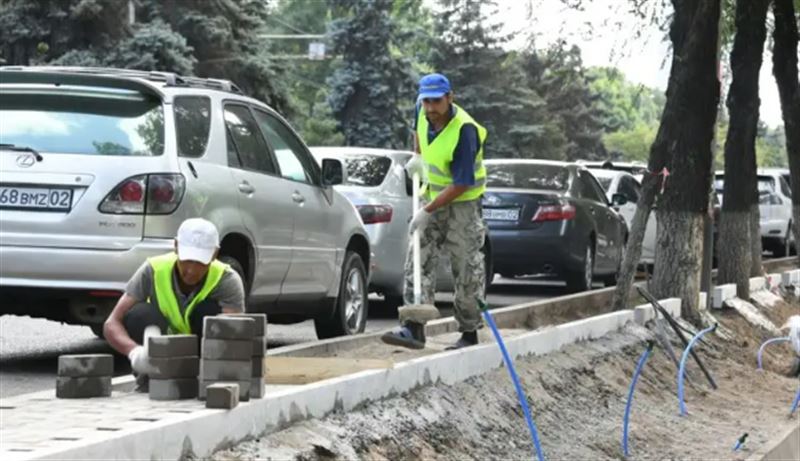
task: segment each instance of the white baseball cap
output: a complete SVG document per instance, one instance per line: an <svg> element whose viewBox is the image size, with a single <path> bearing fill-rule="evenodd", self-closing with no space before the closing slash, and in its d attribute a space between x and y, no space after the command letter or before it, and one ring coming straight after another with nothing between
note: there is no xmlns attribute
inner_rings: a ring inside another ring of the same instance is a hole
<svg viewBox="0 0 800 461"><path fill-rule="evenodd" d="M219 234L217 229L213 223L201 218L191 218L184 221L179 228L176 236L178 258L182 261L188 260L195 261L205 264L209 264L212 260L216 251L219 247Z"/></svg>

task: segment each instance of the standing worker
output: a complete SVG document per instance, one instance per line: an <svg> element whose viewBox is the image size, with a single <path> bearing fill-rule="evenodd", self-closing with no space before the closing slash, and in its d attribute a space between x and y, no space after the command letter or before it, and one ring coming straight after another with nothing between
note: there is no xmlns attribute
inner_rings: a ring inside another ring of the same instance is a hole
<svg viewBox="0 0 800 461"><path fill-rule="evenodd" d="M425 203L413 217L409 225L409 233L420 230L420 248L422 291L421 303L433 305L436 285L436 273L440 251L445 250L450 259L455 288L455 316L462 336L449 350L478 344L477 330L483 325L476 298L484 299L486 274L482 249L485 235L481 201L486 185L486 172L483 162L486 129L475 121L464 109L453 103L453 95L449 80L443 75L434 73L425 76L420 80L415 124L414 149L417 154L406 164L406 170L410 176L418 172L427 184L423 197ZM390 344L416 348L425 343L424 324L428 319L405 318L399 330L383 335L382 340ZM413 264L412 249L410 244L405 264L404 302L408 305L413 301Z"/></svg>
<svg viewBox="0 0 800 461"><path fill-rule="evenodd" d="M244 288L240 276L226 264L216 260L219 249L219 234L213 223L199 218L192 218L183 222L179 228L175 242L175 251L149 259L140 267L127 284L125 292L118 301L104 325L104 337L115 350L128 357L138 382L144 387L145 378L152 370L144 347L145 331L157 330L156 334L189 334L202 335L203 317L224 313L242 312L244 308Z"/></svg>

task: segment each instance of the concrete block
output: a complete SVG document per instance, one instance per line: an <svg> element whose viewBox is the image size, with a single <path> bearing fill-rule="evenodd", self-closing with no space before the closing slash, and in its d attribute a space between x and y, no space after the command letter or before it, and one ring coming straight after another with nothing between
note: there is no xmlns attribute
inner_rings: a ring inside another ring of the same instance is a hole
<svg viewBox="0 0 800 461"><path fill-rule="evenodd" d="M700 292L698 298L698 306L699 310L706 310L706 308L711 306L707 306L708 298L707 293L705 292Z"/></svg>
<svg viewBox="0 0 800 461"><path fill-rule="evenodd" d="M767 289L771 290L781 285L782 274L778 273L771 273L766 275Z"/></svg>
<svg viewBox="0 0 800 461"><path fill-rule="evenodd" d="M111 376L104 376L102 377L85 377L81 378L73 377L57 377L56 388L56 397L65 399L74 398L111 397Z"/></svg>
<svg viewBox="0 0 800 461"><path fill-rule="evenodd" d="M249 340L209 339L204 338L201 347L201 354L203 359L212 360L245 360L250 359L253 355L253 342Z"/></svg>
<svg viewBox="0 0 800 461"><path fill-rule="evenodd" d="M112 355L108 354L84 354L80 355L62 355L58 357L58 376L65 377L94 377L113 376L114 364Z"/></svg>
<svg viewBox="0 0 800 461"><path fill-rule="evenodd" d="M223 316L252 318L255 322L255 327L254 336L266 336L267 324L267 318L266 314L252 313L239 313L235 314L222 314Z"/></svg>
<svg viewBox="0 0 800 461"><path fill-rule="evenodd" d="M206 391L206 408L223 409L231 409L237 407L239 400L239 387L237 383L231 383L221 382L207 386Z"/></svg>
<svg viewBox="0 0 800 461"><path fill-rule="evenodd" d="M252 339L255 335L255 321L251 318L240 318L224 316L208 316L204 318L203 334L204 338L211 339Z"/></svg>
<svg viewBox="0 0 800 461"><path fill-rule="evenodd" d="M793 285L793 281L792 279L793 275L792 271L786 271L781 274L781 286L785 288Z"/></svg>
<svg viewBox="0 0 800 461"><path fill-rule="evenodd" d="M249 401L250 397L251 377L246 380L235 381L225 380L212 380L200 381L198 398L201 400L206 400L207 396L207 387L217 383L227 383L236 382L239 387L239 401Z"/></svg>
<svg viewBox="0 0 800 461"><path fill-rule="evenodd" d="M260 399L264 396L265 388L265 383L263 377L258 378L254 377L251 379L250 396L252 398L256 398Z"/></svg>
<svg viewBox="0 0 800 461"><path fill-rule="evenodd" d="M264 357L252 357L252 372L251 377L264 377Z"/></svg>
<svg viewBox="0 0 800 461"><path fill-rule="evenodd" d="M192 399L197 397L198 393L198 381L196 377L194 378L158 379L149 379L149 399L156 400L162 401L171 400Z"/></svg>
<svg viewBox="0 0 800 461"><path fill-rule="evenodd" d="M649 321L653 319L655 315L654 313L654 309L651 304L646 304L635 306L634 311L634 320L637 324L642 325Z"/></svg>
<svg viewBox="0 0 800 461"><path fill-rule="evenodd" d="M168 357L176 357L197 356L199 347L198 340L198 336L194 335L166 335L162 336L150 337L148 341L148 356L157 358Z"/></svg>
<svg viewBox="0 0 800 461"><path fill-rule="evenodd" d="M751 292L762 290L766 288L766 281L765 277L753 277L749 279L749 288Z"/></svg>
<svg viewBox="0 0 800 461"><path fill-rule="evenodd" d="M223 360L207 360L203 359L200 365L200 379L207 381L238 381L249 380L252 376L252 360L243 361Z"/></svg>
<svg viewBox="0 0 800 461"><path fill-rule="evenodd" d="M681 312L682 303L680 298L666 298L668 299L659 300L659 304L674 318L681 318Z"/></svg>
<svg viewBox="0 0 800 461"><path fill-rule="evenodd" d="M722 285L714 286L713 306L715 309L719 309L723 308L724 302L731 298L735 298L737 294L737 289L735 284L726 284Z"/></svg>
<svg viewBox="0 0 800 461"><path fill-rule="evenodd" d="M197 379L199 372L199 365L200 359L196 356L187 357L151 358L149 360L155 371L151 373L150 378L158 380L180 378L192 378Z"/></svg>
<svg viewBox="0 0 800 461"><path fill-rule="evenodd" d="M267 337L257 337L252 340L252 357L263 357L266 355L267 347Z"/></svg>

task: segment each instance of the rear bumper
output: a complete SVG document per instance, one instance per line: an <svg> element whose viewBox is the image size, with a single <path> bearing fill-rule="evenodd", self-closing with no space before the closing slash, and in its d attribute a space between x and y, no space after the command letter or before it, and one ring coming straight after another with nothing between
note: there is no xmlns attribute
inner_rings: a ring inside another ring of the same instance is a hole
<svg viewBox="0 0 800 461"><path fill-rule="evenodd" d="M542 275L562 277L568 272L582 268L582 261L584 248L577 248L572 244L569 234L559 235L541 235L540 229L528 230L501 230L493 229L490 234L493 256L494 272L507 274L522 275Z"/></svg>
<svg viewBox="0 0 800 461"><path fill-rule="evenodd" d="M0 288L16 287L20 288L70 290L102 290L123 291L127 282L137 269L147 258L171 251L173 247L173 239L146 239L127 250L121 251L10 246L0 246Z"/></svg>
<svg viewBox="0 0 800 461"><path fill-rule="evenodd" d="M777 220L762 220L760 223L760 231L763 239L767 239L782 240L785 236L788 226L788 220L779 219Z"/></svg>

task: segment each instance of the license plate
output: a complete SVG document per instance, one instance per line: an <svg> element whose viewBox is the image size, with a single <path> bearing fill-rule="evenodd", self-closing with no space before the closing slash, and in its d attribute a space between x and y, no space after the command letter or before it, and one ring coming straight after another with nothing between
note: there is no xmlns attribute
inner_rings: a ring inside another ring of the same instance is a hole
<svg viewBox="0 0 800 461"><path fill-rule="evenodd" d="M0 209L28 210L43 211L70 211L72 203L73 193L72 189L64 188L49 188L6 186L0 186Z"/></svg>
<svg viewBox="0 0 800 461"><path fill-rule="evenodd" d="M513 208L515 209L483 209L483 215L484 219L488 220L505 221L517 221L519 218L519 209Z"/></svg>

